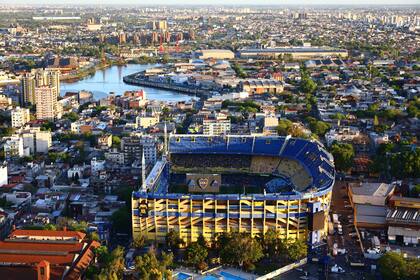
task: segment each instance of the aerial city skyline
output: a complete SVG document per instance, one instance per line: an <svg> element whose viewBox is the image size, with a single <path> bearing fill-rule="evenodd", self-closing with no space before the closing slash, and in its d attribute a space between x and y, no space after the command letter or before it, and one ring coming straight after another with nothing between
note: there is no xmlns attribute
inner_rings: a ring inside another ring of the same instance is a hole
<svg viewBox="0 0 420 280"><path fill-rule="evenodd" d="M397 6L410 5L419 5L418 1L412 0L402 0L398 1L394 0L381 0L363 1L359 0L347 1L342 1L339 3L329 0L297 0L271 1L273 0L265 1L259 0L255 1L243 0L240 1L236 0L223 1L219 0L210 1L204 0L194 0L196 1L189 0L180 2L172 0L166 0L150 1L152 0L135 1L95 0L89 2L77 0L73 1L67 0L60 1L52 0L31 0L29 1L17 0L12 3L10 1L0 0L0 4L15 5L23 4L26 5L134 5L149 6L164 5L172 5L176 6L191 5L208 5L212 6L225 5L243 6L247 5L256 6L272 6L293 5L291 6L303 5L308 6L327 5L339 7L346 6L355 6L359 5L363 6L376 5L393 5Z"/></svg>
<svg viewBox="0 0 420 280"><path fill-rule="evenodd" d="M420 279L420 29L420 8L417 1L284 1L148 1L43 1L0 1L0 280L134 280L254 280L277 279L409 280Z"/></svg>

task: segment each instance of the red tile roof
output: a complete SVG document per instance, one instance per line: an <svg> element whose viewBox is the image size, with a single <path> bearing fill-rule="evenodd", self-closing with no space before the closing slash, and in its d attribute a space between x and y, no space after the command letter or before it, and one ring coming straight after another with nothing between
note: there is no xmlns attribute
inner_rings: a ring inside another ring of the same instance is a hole
<svg viewBox="0 0 420 280"><path fill-rule="evenodd" d="M0 274L2 280L23 280L21 279L30 280L37 280L37 270L36 266L0 266ZM66 268L64 267L56 267L52 266L50 269L50 280L61 280L64 272Z"/></svg>
<svg viewBox="0 0 420 280"><path fill-rule="evenodd" d="M50 262L51 264L70 265L72 264L75 255L71 253L60 256L58 255L53 255L35 254L37 253L29 254L8 254L0 253L0 263L15 264L25 264L29 265L32 264L36 264L44 260Z"/></svg>
<svg viewBox="0 0 420 280"><path fill-rule="evenodd" d="M83 247L83 243L72 243L68 244L60 243L51 243L47 241L43 242L42 241L38 242L27 242L25 239L25 242L10 241L6 241L0 242L0 253L6 250L30 251L59 252L80 252Z"/></svg>
<svg viewBox="0 0 420 280"><path fill-rule="evenodd" d="M70 270L68 274L66 275L65 279L68 280L74 280L79 279L81 274L85 271L93 260L95 255L94 253L94 249L98 248L100 245L100 243L95 241L91 241L89 245L83 253L78 259L75 264Z"/></svg>
<svg viewBox="0 0 420 280"><path fill-rule="evenodd" d="M17 229L12 232L9 236L11 239L11 237L22 236L33 236L54 237L73 237L79 239L83 239L87 235L83 233L75 231L64 231L44 230L25 230Z"/></svg>
<svg viewBox="0 0 420 280"><path fill-rule="evenodd" d="M95 241L85 242L53 240L35 240L27 239L13 238L0 242L0 280L31 279L36 279L36 266L41 262L49 262L51 271L51 280L59 279L70 280L79 280L88 267L94 260L94 249L101 245ZM30 230L14 230L9 237L22 236L38 236L69 237L84 238L85 234L79 232L67 231ZM65 277L62 276L66 270ZM6 279L3 275L7 275Z"/></svg>

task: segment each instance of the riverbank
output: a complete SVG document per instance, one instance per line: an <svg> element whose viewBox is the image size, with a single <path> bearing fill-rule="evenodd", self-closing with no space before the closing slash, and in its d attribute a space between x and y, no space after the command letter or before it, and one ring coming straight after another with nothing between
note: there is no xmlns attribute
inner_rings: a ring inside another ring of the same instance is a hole
<svg viewBox="0 0 420 280"><path fill-rule="evenodd" d="M107 63L105 64L101 63L89 68L78 71L79 72L75 74L65 75L60 76L60 81L64 81L70 83L78 82L79 81L87 77L89 77L95 75L97 71L101 70L105 70L113 66L124 66L128 64L126 62L122 63L120 62L122 61L111 61L111 63Z"/></svg>
<svg viewBox="0 0 420 280"><path fill-rule="evenodd" d="M71 92L88 91L92 92L96 100L107 97L110 92L121 95L128 91L139 90L141 89L146 91L148 99L152 100L173 101L187 101L195 98L193 95L171 90L161 89L154 87L141 86L124 83L123 78L134 73L138 73L158 66L157 64L128 64L123 66L119 66L114 64L114 65L102 68L104 69L97 72L93 75L88 76L82 79L77 79L73 82L63 81L60 86L61 92L63 95L67 92Z"/></svg>
<svg viewBox="0 0 420 280"><path fill-rule="evenodd" d="M138 75L142 73L136 73L123 77L123 82L130 85L143 86L153 88L168 90L180 92L185 93L189 95L193 95L201 98L210 97L209 90L199 88L195 88L188 86L184 86L160 82L154 82L143 78L139 78Z"/></svg>

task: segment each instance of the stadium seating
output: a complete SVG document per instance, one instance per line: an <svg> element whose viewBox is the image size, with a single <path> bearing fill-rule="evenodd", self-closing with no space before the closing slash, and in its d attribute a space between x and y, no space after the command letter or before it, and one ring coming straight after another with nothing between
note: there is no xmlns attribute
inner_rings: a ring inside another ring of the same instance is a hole
<svg viewBox="0 0 420 280"><path fill-rule="evenodd" d="M331 155L327 152L319 142L302 139L270 136L270 137L235 136L178 135L174 135L169 138L170 158L173 166L194 169L223 171L223 169L229 170L248 171L252 173L277 174L288 178L299 192L309 188L316 188L320 189L329 188L334 181L335 173Z"/></svg>

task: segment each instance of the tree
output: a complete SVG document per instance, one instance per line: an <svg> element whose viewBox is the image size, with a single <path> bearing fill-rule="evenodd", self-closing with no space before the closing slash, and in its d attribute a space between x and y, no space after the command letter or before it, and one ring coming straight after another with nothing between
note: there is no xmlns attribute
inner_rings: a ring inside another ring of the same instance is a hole
<svg viewBox="0 0 420 280"><path fill-rule="evenodd" d="M171 272L169 268L173 262L173 254L168 254L162 253L161 259L159 260L154 252L155 251L150 251L146 254L141 256L136 256L135 262L136 272L138 273L139 279L152 280L171 279Z"/></svg>
<svg viewBox="0 0 420 280"><path fill-rule="evenodd" d="M180 238L179 233L171 229L167 234L165 240L166 238L166 245L174 251L178 249L180 245L184 243L182 239Z"/></svg>
<svg viewBox="0 0 420 280"><path fill-rule="evenodd" d="M319 136L324 136L327 131L331 128L330 124L327 123L322 121L318 121L318 120L312 117L307 117L306 120L308 122L311 132Z"/></svg>
<svg viewBox="0 0 420 280"><path fill-rule="evenodd" d="M44 230L50 230L54 231L58 229L57 228L55 224L47 224L44 226Z"/></svg>
<svg viewBox="0 0 420 280"><path fill-rule="evenodd" d="M276 231L273 229L269 229L264 235L262 240L262 244L265 256L272 262L280 261L286 259L287 245L278 235Z"/></svg>
<svg viewBox="0 0 420 280"><path fill-rule="evenodd" d="M135 248L139 249L143 247L144 247L145 243L145 239L144 235L140 234L141 235L136 236L133 240L132 246Z"/></svg>
<svg viewBox="0 0 420 280"><path fill-rule="evenodd" d="M332 145L330 150L334 158L335 165L337 169L343 171L347 171L352 167L353 163L354 155L355 155L353 147L351 144L334 142Z"/></svg>
<svg viewBox="0 0 420 280"><path fill-rule="evenodd" d="M317 85L310 77L306 72L302 72L300 86L301 91L305 93L309 93L312 94L317 89Z"/></svg>
<svg viewBox="0 0 420 280"><path fill-rule="evenodd" d="M121 144L121 140L120 137L113 135L112 138L112 147L117 148L119 148Z"/></svg>
<svg viewBox="0 0 420 280"><path fill-rule="evenodd" d="M94 250L94 252L97 258L98 262L100 266L105 267L110 263L112 259L107 247L105 246L100 246Z"/></svg>
<svg viewBox="0 0 420 280"><path fill-rule="evenodd" d="M99 266L101 268L100 273L95 276L94 279L102 280L100 279L107 280L115 280L122 279L123 277L125 259L124 258L124 248L119 246L110 253L108 252L108 248L104 246L100 246L94 250L96 256L98 260Z"/></svg>
<svg viewBox="0 0 420 280"><path fill-rule="evenodd" d="M418 198L420 195L420 184L415 185L412 189L411 188L410 194L413 198L414 197Z"/></svg>
<svg viewBox="0 0 420 280"><path fill-rule="evenodd" d="M376 116L375 114L373 124L375 127L378 126L379 126L379 122L377 114Z"/></svg>
<svg viewBox="0 0 420 280"><path fill-rule="evenodd" d="M207 242L204 237L203 234L200 234L198 238L197 239L197 243L203 247L207 247Z"/></svg>
<svg viewBox="0 0 420 280"><path fill-rule="evenodd" d="M79 116L78 114L74 112L69 112L71 113L67 113L63 115L63 118L66 119L70 120L72 122L77 122L75 121L79 120Z"/></svg>
<svg viewBox="0 0 420 280"><path fill-rule="evenodd" d="M131 217L129 208L127 206L123 206L113 213L111 217L112 224L115 231L121 233L126 233L126 234L130 233L131 229Z"/></svg>
<svg viewBox="0 0 420 280"><path fill-rule="evenodd" d="M307 255L307 246L304 240L298 239L294 241L288 240L288 244L287 248L288 256L289 260L294 261L292 262L299 260L303 258Z"/></svg>
<svg viewBox="0 0 420 280"><path fill-rule="evenodd" d="M389 252L384 255L380 258L378 262L379 264L379 268L382 275L385 280L391 280L408 279L406 278L405 278L407 271L407 265L402 255L394 252Z"/></svg>
<svg viewBox="0 0 420 280"><path fill-rule="evenodd" d="M85 221L80 221L70 220L70 223L69 221L68 226L71 230L76 231L85 232L86 234L88 227L88 223Z"/></svg>
<svg viewBox="0 0 420 280"><path fill-rule="evenodd" d="M399 179L406 178L418 178L420 175L420 147L412 148L411 144L407 143L401 143L397 145L390 143L388 144L381 144L378 148L375 155L373 162L370 166L371 171L374 172L387 174Z"/></svg>
<svg viewBox="0 0 420 280"><path fill-rule="evenodd" d="M98 233L96 232L91 232L88 237L89 237L89 240L94 241L100 242L100 238Z"/></svg>
<svg viewBox="0 0 420 280"><path fill-rule="evenodd" d="M51 121L48 121L44 122L41 126L41 130L46 131L53 131L55 127L55 123Z"/></svg>
<svg viewBox="0 0 420 280"><path fill-rule="evenodd" d="M249 265L257 261L263 257L263 252L261 244L257 240L253 238L247 233L240 233L234 232L232 233L225 233L220 236L219 242L218 246L220 251L220 257L223 263L230 264L236 264L242 267L245 263Z"/></svg>
<svg viewBox="0 0 420 280"><path fill-rule="evenodd" d="M277 130L278 134L283 136L290 135L294 137L304 137L304 133L302 129L299 125L295 124L291 121L287 119L280 119L278 125Z"/></svg>
<svg viewBox="0 0 420 280"><path fill-rule="evenodd" d="M186 263L197 268L201 263L205 262L206 259L208 254L207 248L201 245L197 242L193 242L195 243L191 243L186 249L186 253L185 251L186 257Z"/></svg>
<svg viewBox="0 0 420 280"><path fill-rule="evenodd" d="M288 135L291 128L293 124L290 120L286 119L281 119L280 121L279 119L277 130L279 135L285 136Z"/></svg>
<svg viewBox="0 0 420 280"><path fill-rule="evenodd" d="M109 270L113 275L114 273L119 277L117 278L122 279L122 277L125 265L124 266L125 261L124 256L124 248L120 246L119 246L111 252L111 261L109 265Z"/></svg>

